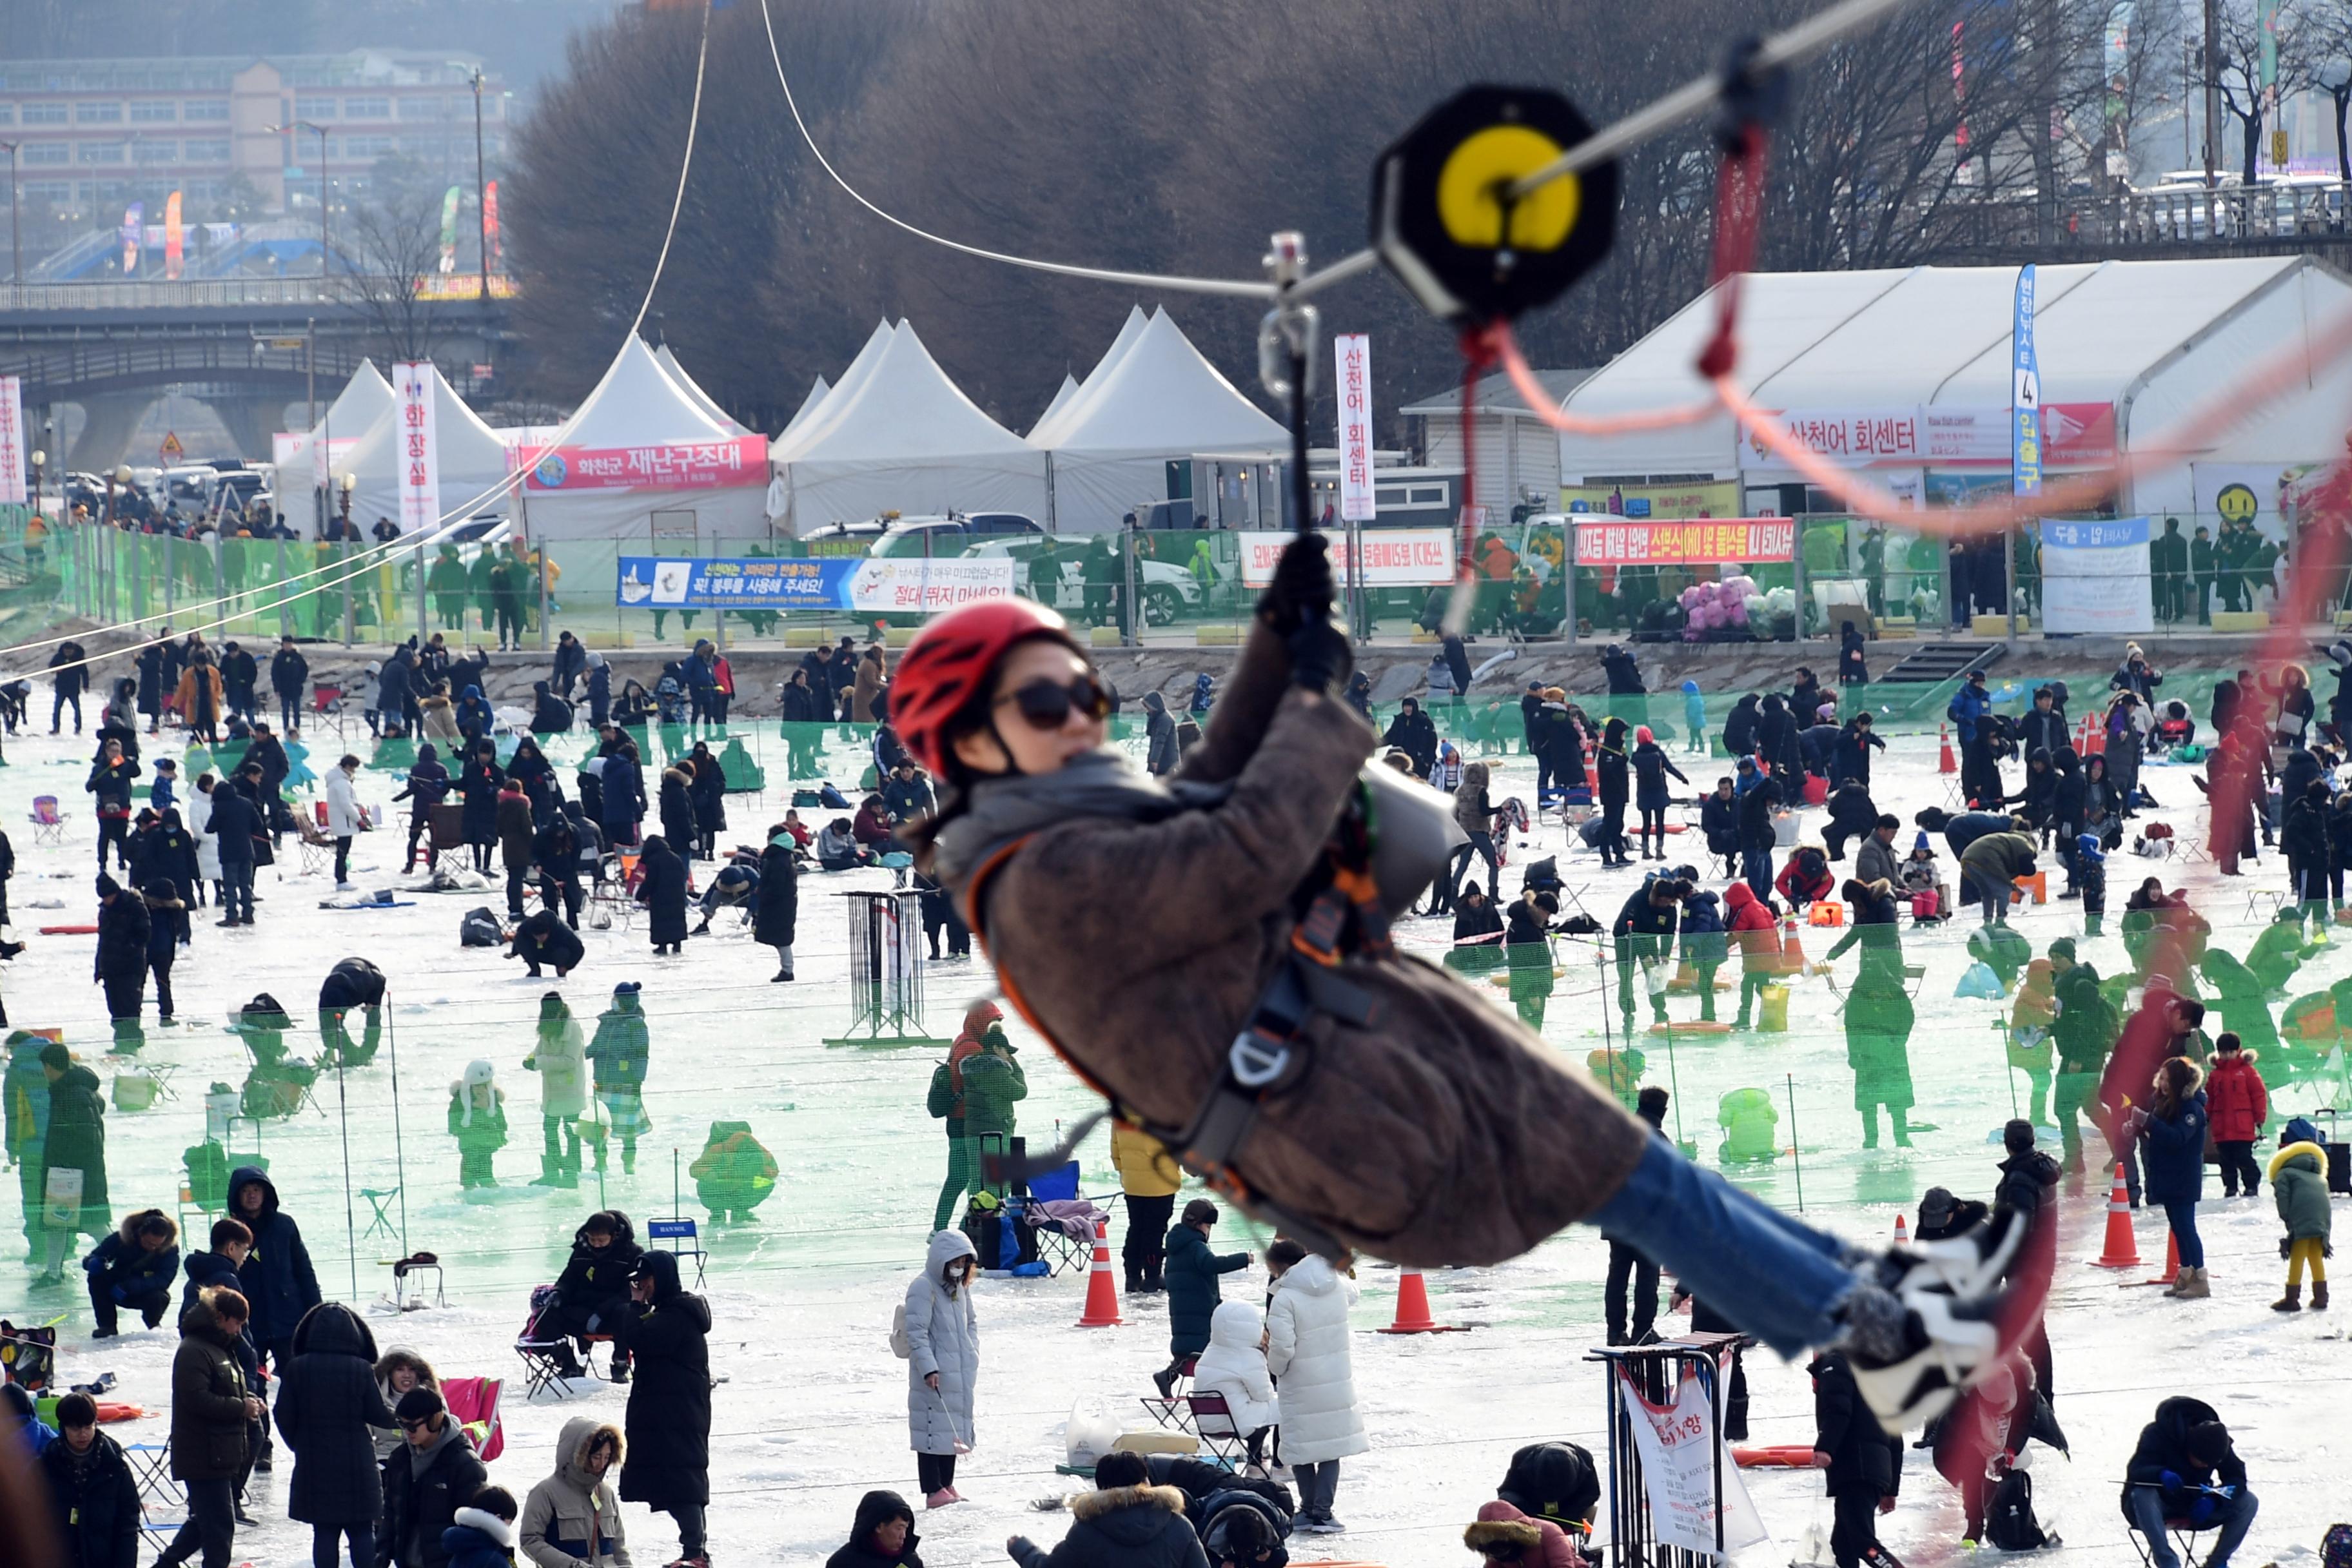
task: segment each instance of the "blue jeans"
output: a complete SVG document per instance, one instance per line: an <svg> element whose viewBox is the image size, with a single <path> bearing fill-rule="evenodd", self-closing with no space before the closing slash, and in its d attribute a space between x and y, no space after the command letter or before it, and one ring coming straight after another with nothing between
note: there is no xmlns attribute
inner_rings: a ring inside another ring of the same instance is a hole
<svg viewBox="0 0 2352 1568"><path fill-rule="evenodd" d="M1837 1314L1857 1280L1842 1260L1845 1243L1794 1220L1685 1160L1663 1136L1652 1135L1639 1163L1615 1194L1586 1220L1675 1275L1699 1299L1786 1357L1833 1341L1842 1330Z"/></svg>
<svg viewBox="0 0 2352 1568"><path fill-rule="evenodd" d="M1742 847L1742 879L1759 900L1768 900L1773 892L1772 852L1770 848Z"/></svg>
<svg viewBox="0 0 2352 1568"><path fill-rule="evenodd" d="M2166 1511L2162 1489L2154 1486L2134 1484L2127 1489L2127 1513L2149 1543L2149 1555L2157 1568L2181 1568L2180 1560L2164 1526ZM2236 1496L2222 1504L2215 1521L2219 1527L2219 1539L2207 1560L2208 1568L2226 1568L2227 1563L2248 1532L2260 1507L2252 1493L2241 1488Z"/></svg>
<svg viewBox="0 0 2352 1568"><path fill-rule="evenodd" d="M2181 1266L2202 1268L2205 1262L2200 1240L2196 1228L2197 1204L2195 1200L2181 1202L2168 1201L2162 1204L2172 1235L2177 1239Z"/></svg>

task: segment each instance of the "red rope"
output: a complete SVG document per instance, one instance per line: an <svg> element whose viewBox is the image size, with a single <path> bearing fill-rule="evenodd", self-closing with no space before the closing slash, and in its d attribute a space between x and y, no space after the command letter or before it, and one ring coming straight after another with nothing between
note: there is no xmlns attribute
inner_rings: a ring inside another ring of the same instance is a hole
<svg viewBox="0 0 2352 1568"><path fill-rule="evenodd" d="M1700 376L1711 381L1730 373L1738 358L1737 327L1743 276L1752 268L1762 209L1764 165L1768 139L1760 125L1741 125L1719 164L1710 282L1718 287L1717 328L1696 363Z"/></svg>

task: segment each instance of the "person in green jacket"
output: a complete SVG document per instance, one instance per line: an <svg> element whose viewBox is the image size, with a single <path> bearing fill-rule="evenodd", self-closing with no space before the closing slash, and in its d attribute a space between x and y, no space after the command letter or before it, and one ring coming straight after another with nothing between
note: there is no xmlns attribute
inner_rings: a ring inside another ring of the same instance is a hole
<svg viewBox="0 0 2352 1568"><path fill-rule="evenodd" d="M467 580L471 595L480 618L480 629L487 633L495 622L495 586L492 574L499 563L495 550L483 548L477 555L467 571Z"/></svg>
<svg viewBox="0 0 2352 1568"><path fill-rule="evenodd" d="M445 630L463 631L468 584L467 571L454 543L444 542L427 574L427 589L432 597L440 626Z"/></svg>
<svg viewBox="0 0 2352 1568"><path fill-rule="evenodd" d="M446 1128L460 1148L460 1188L494 1187L493 1155L506 1143L508 1128L503 1092L495 1085L493 1065L485 1059L469 1062L459 1080L452 1085Z"/></svg>
<svg viewBox="0 0 2352 1568"><path fill-rule="evenodd" d="M750 1221L753 1209L773 1191L778 1173L776 1163L745 1121L713 1121L704 1149L687 1173L696 1181L698 1198L709 1211L714 1226L730 1220Z"/></svg>
<svg viewBox="0 0 2352 1568"><path fill-rule="evenodd" d="M2305 942L2301 905L2283 905L2273 922L2258 934L2243 963L2266 992L2283 990L2305 961L2319 951L2318 945Z"/></svg>
<svg viewBox="0 0 2352 1568"><path fill-rule="evenodd" d="M935 1068L927 1105L930 1114L945 1121L950 1151L947 1175L935 1209L934 1232L949 1228L957 1204L984 1184L980 1143L983 1131L1009 1136L1013 1129L1012 1102L1025 1096L1025 1076L1011 1059L1011 1046L1003 1038L1001 1010L992 1002L977 1003L965 1014L963 1027L951 1046L950 1058ZM1000 1059L1012 1077L998 1079L996 1067L982 1068L983 1104L978 1109L982 1125L973 1126L967 1070L984 1052L991 1035L1003 1047Z"/></svg>
<svg viewBox="0 0 2352 1568"><path fill-rule="evenodd" d="M2307 1263L2313 1276L2312 1309L2326 1310L2328 1299L2324 1259L2329 1244L2332 1216L2326 1174L2326 1156L2312 1122L2298 1116L2282 1130L2280 1147L2268 1164L2276 1209L2287 1231L2281 1247L2289 1265L2285 1295L2273 1305L2273 1311L2300 1311L2301 1279Z"/></svg>
<svg viewBox="0 0 2352 1568"><path fill-rule="evenodd" d="M2277 1032L2264 994L2264 988L2248 967L2220 948L2209 948L2199 966L2206 982L2213 990L2223 1016L2245 1046L2269 1051L2278 1045Z"/></svg>

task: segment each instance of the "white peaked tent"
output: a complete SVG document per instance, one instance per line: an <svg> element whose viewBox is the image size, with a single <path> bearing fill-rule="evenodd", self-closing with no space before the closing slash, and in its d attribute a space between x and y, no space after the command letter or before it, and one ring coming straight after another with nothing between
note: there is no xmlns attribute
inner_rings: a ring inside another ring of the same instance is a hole
<svg viewBox="0 0 2352 1568"><path fill-rule="evenodd" d="M1058 432L1085 403L1089 393L1101 384L1143 334L1150 321L1138 306L1133 306L1108 349L1066 400L1058 398L1032 429L1027 437L1032 445L1050 448Z"/></svg>
<svg viewBox="0 0 2352 1568"><path fill-rule="evenodd" d="M893 340L895 329L887 320L880 321L837 382L820 396L814 385L810 398L796 414L786 432L771 444L772 461L781 467L803 444L817 437L865 382Z"/></svg>
<svg viewBox="0 0 2352 1568"><path fill-rule="evenodd" d="M683 368L667 344L664 343L655 348L655 357L672 380L703 413L733 435L750 434L749 429L734 420Z"/></svg>
<svg viewBox="0 0 2352 1568"><path fill-rule="evenodd" d="M371 361L365 359L331 405L318 425L300 434L278 462L278 491L280 510L286 510L286 500L331 482L324 458L331 439L335 451L345 451L395 404L395 395L391 384Z"/></svg>
<svg viewBox="0 0 2352 1568"><path fill-rule="evenodd" d="M649 483L616 489L527 489L519 512L533 539L651 538L654 512L663 512L666 535L684 536L687 512L693 515L693 531L701 541L757 540L768 532L762 508L768 477L763 468L752 483L715 488L673 489ZM573 450L647 449L736 441L740 436L722 413L709 412L671 374L642 339L632 336L575 415L562 445Z"/></svg>
<svg viewBox="0 0 2352 1568"><path fill-rule="evenodd" d="M507 447L503 440L457 395L436 367L430 370L435 425L435 453L441 515L450 517L499 484L507 473ZM401 519L400 481L403 470L404 432L396 397L339 465L358 477L351 513L363 535L378 518ZM513 500L502 493L479 501L479 510L486 514L511 515Z"/></svg>
<svg viewBox="0 0 2352 1568"><path fill-rule="evenodd" d="M909 322L903 322L870 342L816 413L775 444L772 455L783 469L790 498L786 514L797 532L832 521L867 519L893 510L908 514L1005 510L1045 518L1045 457L991 419L962 394L933 360Z"/></svg>
<svg viewBox="0 0 2352 1568"><path fill-rule="evenodd" d="M779 442L790 436L814 412L833 388L821 373L814 380L809 393L778 437Z"/></svg>
<svg viewBox="0 0 2352 1568"><path fill-rule="evenodd" d="M1036 432L1046 427L1057 415L1080 391L1079 384L1073 375L1066 373L1063 382L1032 428L1031 438L1034 442Z"/></svg>
<svg viewBox="0 0 2352 1568"><path fill-rule="evenodd" d="M1031 440L1052 450L1055 528L1063 533L1098 532L1118 527L1123 515L1142 504L1169 500L1166 464L1203 451L1283 451L1288 439L1284 428L1242 395L1202 356L1163 310L1158 310L1116 362L1099 368L1081 394L1053 421L1049 437Z"/></svg>

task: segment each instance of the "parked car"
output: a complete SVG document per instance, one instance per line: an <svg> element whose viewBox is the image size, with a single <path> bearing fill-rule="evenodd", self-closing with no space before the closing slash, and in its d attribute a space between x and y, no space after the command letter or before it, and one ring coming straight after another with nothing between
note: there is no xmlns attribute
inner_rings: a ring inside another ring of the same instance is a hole
<svg viewBox="0 0 2352 1568"><path fill-rule="evenodd" d="M1001 538L972 544L961 552L970 557L1010 557L1015 563L1015 590L1066 612L1084 609L1083 552L1092 540L1078 536L1055 540L1042 535L1034 539ZM1145 626L1170 626L1188 612L1198 613L1203 601L1201 586L1187 568L1145 558L1136 564ZM1050 597L1033 578L1040 556L1051 548L1059 576Z"/></svg>

